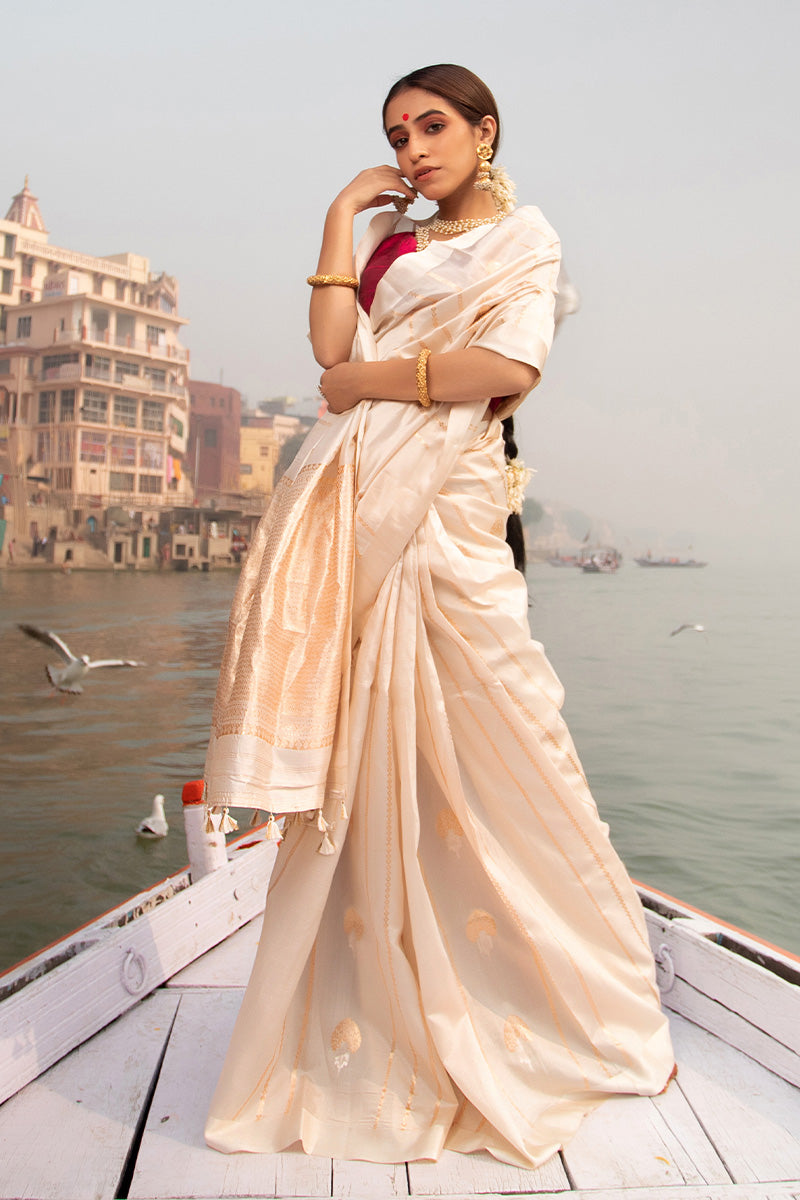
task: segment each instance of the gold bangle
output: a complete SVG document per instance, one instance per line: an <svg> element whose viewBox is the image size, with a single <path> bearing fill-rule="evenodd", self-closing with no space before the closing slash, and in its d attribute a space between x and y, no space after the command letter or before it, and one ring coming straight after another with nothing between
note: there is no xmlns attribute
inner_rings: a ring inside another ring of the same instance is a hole
<svg viewBox="0 0 800 1200"><path fill-rule="evenodd" d="M356 277L336 274L317 274L308 277L307 282L311 287L326 286L342 286L354 289L358 289L359 284Z"/></svg>
<svg viewBox="0 0 800 1200"><path fill-rule="evenodd" d="M427 365L431 352L428 348L423 348L418 355L416 366L416 378L418 402L424 408L430 408L432 401L428 393L427 376Z"/></svg>

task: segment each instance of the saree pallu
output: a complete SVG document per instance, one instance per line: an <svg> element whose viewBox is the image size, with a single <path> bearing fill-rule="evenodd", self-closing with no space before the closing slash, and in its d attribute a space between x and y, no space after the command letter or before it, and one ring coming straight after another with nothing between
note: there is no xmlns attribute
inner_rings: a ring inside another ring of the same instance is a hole
<svg viewBox="0 0 800 1200"><path fill-rule="evenodd" d="M258 953L205 1130L209 1144L223 1151L275 1152L299 1141L308 1153L391 1162L485 1148L508 1162L537 1166L565 1143L587 1111L609 1094L659 1092L674 1063L638 898L606 835L560 712L563 690L528 627L527 590L504 541L507 512L501 425L483 401L431 408L377 401L318 423L291 469L255 541L234 604L206 770L211 810L236 803L300 815L289 823L271 880ZM392 354L476 337L474 313L463 322L411 297L412 314L397 312L397 293L408 298L408 280L394 278L394 265L376 292L371 322L360 321L355 354L379 357L391 332ZM540 344L523 335L541 368L552 331L557 245L537 217L535 282ZM509 339L529 321L521 310L492 313L488 307L478 336ZM436 271L453 268L452 252L406 266L438 296ZM503 256L485 235L471 243L480 272ZM378 220L361 254L386 233L387 222Z"/></svg>

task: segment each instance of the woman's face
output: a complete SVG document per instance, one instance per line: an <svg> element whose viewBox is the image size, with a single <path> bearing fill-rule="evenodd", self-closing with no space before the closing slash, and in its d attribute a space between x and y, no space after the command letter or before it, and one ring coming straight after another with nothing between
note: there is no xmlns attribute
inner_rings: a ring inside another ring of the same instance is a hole
<svg viewBox="0 0 800 1200"><path fill-rule="evenodd" d="M390 103L386 111L386 131L402 173L424 198L438 202L464 187L472 185L476 176L478 163L476 148L481 141L492 142L496 129L494 119L486 116L480 126L472 126L442 96L414 87L400 93Z"/></svg>

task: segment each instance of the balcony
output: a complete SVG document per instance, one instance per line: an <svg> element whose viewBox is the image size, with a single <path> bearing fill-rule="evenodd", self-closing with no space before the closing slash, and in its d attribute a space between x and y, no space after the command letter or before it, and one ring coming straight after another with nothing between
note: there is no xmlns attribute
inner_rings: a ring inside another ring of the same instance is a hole
<svg viewBox="0 0 800 1200"><path fill-rule="evenodd" d="M68 363L55 367L42 369L41 376L42 381L74 380L80 378L81 374L81 367L80 363Z"/></svg>
<svg viewBox="0 0 800 1200"><path fill-rule="evenodd" d="M137 339L127 334L111 334L109 330L92 327L89 331L86 340L96 342L131 351L151 357L156 357L181 362L188 361L188 350L181 346L168 344L164 345L154 342Z"/></svg>

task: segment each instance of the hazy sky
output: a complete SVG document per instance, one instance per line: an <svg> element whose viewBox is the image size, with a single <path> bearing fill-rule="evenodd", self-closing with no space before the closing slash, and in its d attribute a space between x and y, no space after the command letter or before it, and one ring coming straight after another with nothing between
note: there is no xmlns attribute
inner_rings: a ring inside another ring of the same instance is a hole
<svg viewBox="0 0 800 1200"><path fill-rule="evenodd" d="M524 457L538 472L533 494L572 504L628 530L649 525L663 532L663 549L695 548L695 552L787 553L796 539L800 427L799 282L800 160L797 153L799 0L519 0L364 3L174 0L128 4L28 2L4 8L2 171L7 205L28 172L53 243L98 254L132 250L179 278L194 378L223 379L250 398L313 392L319 376L306 339L307 275L315 268L323 212L335 194L359 169L391 159L379 125L381 101L393 79L419 65L459 61L483 76L496 93L505 127L501 159L515 180L521 202L538 204L561 235L566 263L582 295L582 310L564 325L540 389L527 400L519 420Z"/></svg>

